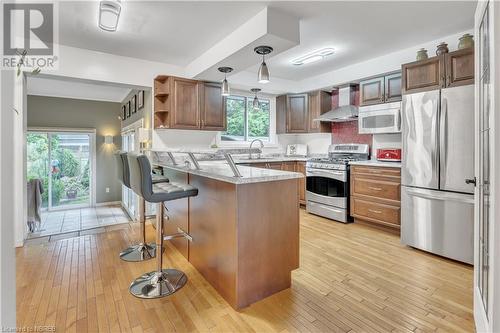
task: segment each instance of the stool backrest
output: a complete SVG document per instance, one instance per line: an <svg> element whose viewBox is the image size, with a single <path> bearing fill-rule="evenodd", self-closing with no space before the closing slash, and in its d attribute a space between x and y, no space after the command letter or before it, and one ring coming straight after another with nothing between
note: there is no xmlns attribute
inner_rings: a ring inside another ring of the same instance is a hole
<svg viewBox="0 0 500 333"><path fill-rule="evenodd" d="M130 171L129 167L128 156L127 158L128 153L124 152L120 155L121 157L123 168L123 183L126 187L131 188L130 181Z"/></svg>
<svg viewBox="0 0 500 333"><path fill-rule="evenodd" d="M153 195L152 185L151 166L147 157L141 154L129 153L127 155L130 173L130 181L131 189L138 195L142 197L147 201Z"/></svg>
<svg viewBox="0 0 500 333"><path fill-rule="evenodd" d="M118 151L114 154L115 162L115 168L116 166L118 180L124 185L124 172L122 156L123 152L122 151Z"/></svg>

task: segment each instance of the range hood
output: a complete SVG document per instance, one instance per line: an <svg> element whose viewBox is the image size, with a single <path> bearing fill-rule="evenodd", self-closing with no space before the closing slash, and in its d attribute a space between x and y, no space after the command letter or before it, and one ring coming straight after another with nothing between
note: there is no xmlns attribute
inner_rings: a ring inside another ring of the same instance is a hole
<svg viewBox="0 0 500 333"><path fill-rule="evenodd" d="M356 121L358 118L358 106L354 105L354 101L352 99L355 94L353 94L355 86L349 86L338 89L339 99L338 107L320 115L319 117L313 120L324 122L337 122Z"/></svg>

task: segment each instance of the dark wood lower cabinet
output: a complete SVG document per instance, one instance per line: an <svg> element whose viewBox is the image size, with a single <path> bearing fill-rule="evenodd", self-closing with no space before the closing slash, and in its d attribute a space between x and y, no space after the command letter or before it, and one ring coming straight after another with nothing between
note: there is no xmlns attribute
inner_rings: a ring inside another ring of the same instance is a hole
<svg viewBox="0 0 500 333"><path fill-rule="evenodd" d="M350 214L357 221L367 222L391 230L399 232L400 226L400 182L400 168L393 168L373 166L351 166L350 193Z"/></svg>
<svg viewBox="0 0 500 333"><path fill-rule="evenodd" d="M298 161L296 167L296 172L302 173L305 176L299 180L299 201L301 205L305 205L306 203L306 180L305 175L306 177L306 162L300 161Z"/></svg>
<svg viewBox="0 0 500 333"><path fill-rule="evenodd" d="M242 184L237 185L195 175L189 175L189 183L199 189L199 195L189 199L189 231L194 240L189 243L189 261L233 308L239 309L291 286L291 271L299 267L299 216L297 190L298 181L295 179L262 183Z"/></svg>

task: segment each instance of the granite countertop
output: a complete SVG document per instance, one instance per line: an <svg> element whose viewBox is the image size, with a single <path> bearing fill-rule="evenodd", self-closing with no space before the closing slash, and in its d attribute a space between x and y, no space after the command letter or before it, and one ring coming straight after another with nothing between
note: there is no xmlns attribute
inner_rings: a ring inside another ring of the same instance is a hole
<svg viewBox="0 0 500 333"><path fill-rule="evenodd" d="M260 158L251 158L253 159L246 158L236 157L238 156L233 157L234 160L236 164L242 164L261 163L282 162L307 161L309 157L293 156L265 156L265 155Z"/></svg>
<svg viewBox="0 0 500 333"><path fill-rule="evenodd" d="M304 177L301 173L252 167L239 165L238 169L242 176L243 177L235 177L229 165L224 161L200 161L200 170L189 168L183 165L175 165L159 162L161 163L155 163L159 166L168 168L179 171L186 172L190 174L197 175L230 183L237 184L243 184L265 182L278 181L282 180L303 178Z"/></svg>
<svg viewBox="0 0 500 333"><path fill-rule="evenodd" d="M348 163L351 165L362 165L371 166L390 167L401 168L401 162L385 161L379 161L375 159L371 159L373 160L356 161L352 161Z"/></svg>

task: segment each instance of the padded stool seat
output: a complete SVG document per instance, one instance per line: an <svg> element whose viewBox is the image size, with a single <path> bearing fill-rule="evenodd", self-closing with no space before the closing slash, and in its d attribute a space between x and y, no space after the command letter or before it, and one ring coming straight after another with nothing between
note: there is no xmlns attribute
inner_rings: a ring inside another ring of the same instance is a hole
<svg viewBox="0 0 500 333"><path fill-rule="evenodd" d="M153 192L151 196L148 201L156 203L174 200L191 196L196 196L198 193L198 189L188 184L179 183L173 182L167 183L158 183L153 185Z"/></svg>

